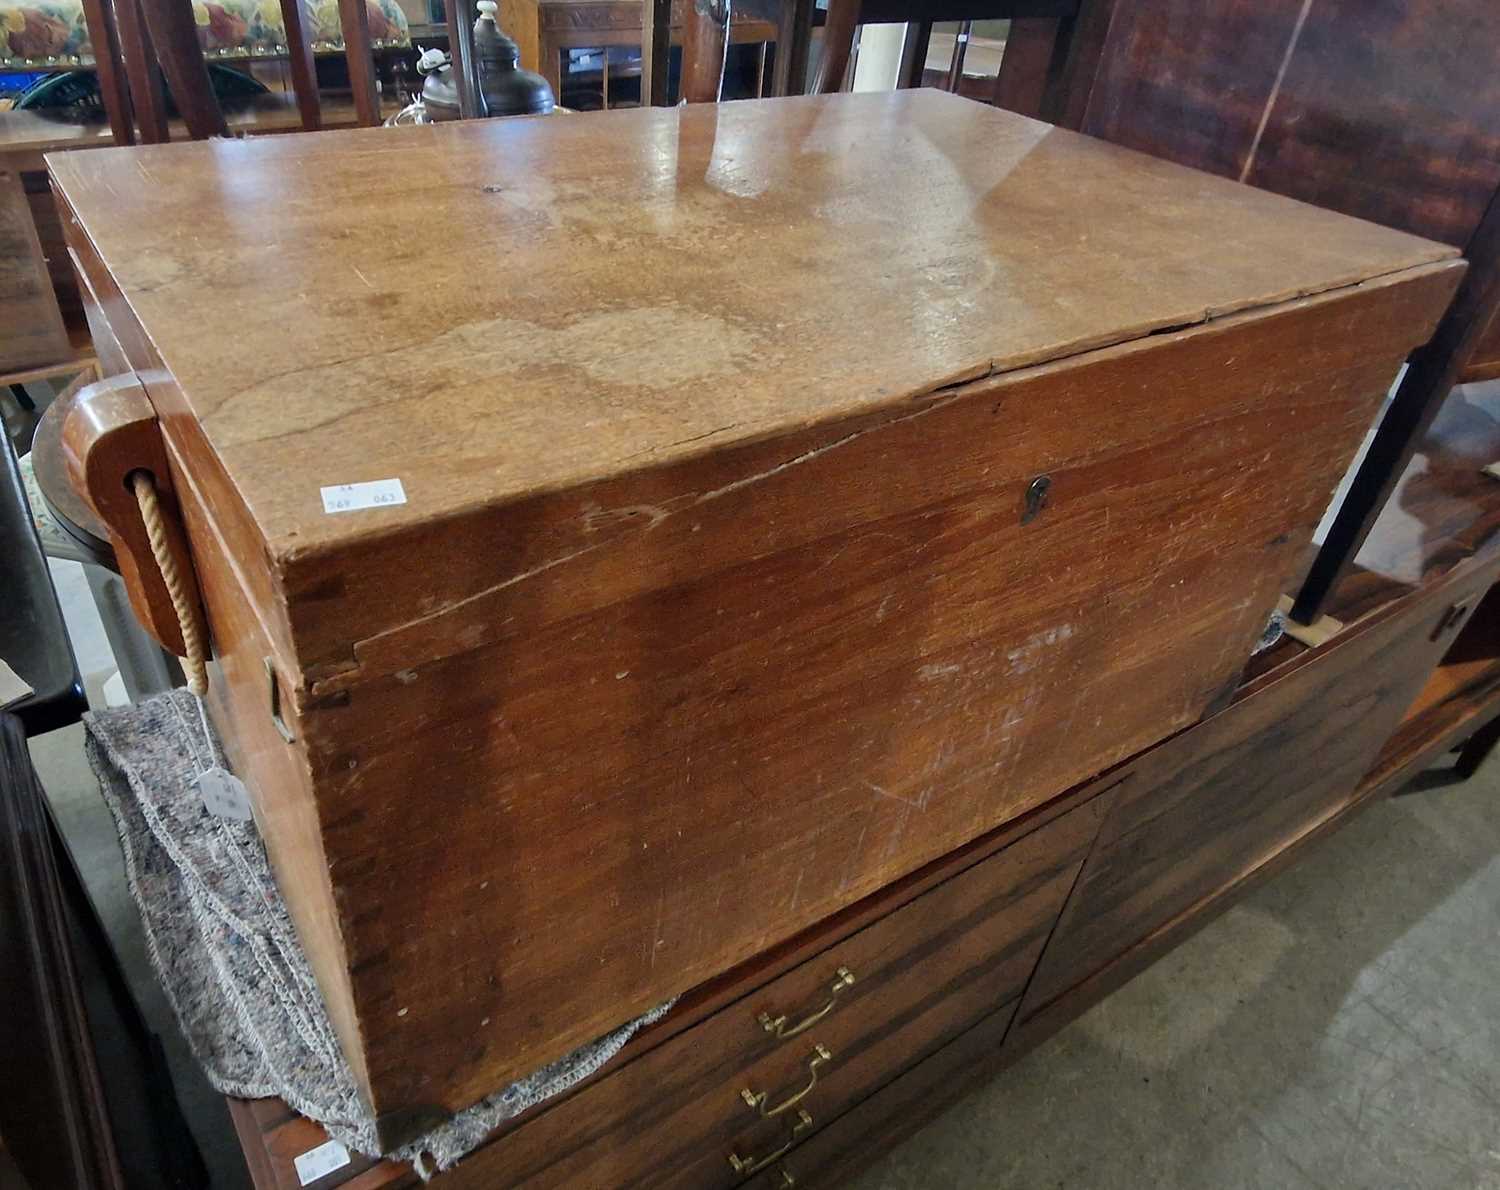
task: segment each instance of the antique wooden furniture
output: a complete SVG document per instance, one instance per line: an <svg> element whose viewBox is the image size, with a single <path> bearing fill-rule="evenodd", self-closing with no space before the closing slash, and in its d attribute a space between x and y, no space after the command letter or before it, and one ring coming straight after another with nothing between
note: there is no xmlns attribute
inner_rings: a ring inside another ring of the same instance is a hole
<svg viewBox="0 0 1500 1190"><path fill-rule="evenodd" d="M181 123L194 138L228 134L228 127L213 95L204 61L203 41L191 5L165 0L81 0L87 38L74 57L58 61L58 68L91 66L97 73L99 95L113 141L118 144L161 142L170 138L171 128L163 76L179 111ZM323 118L314 65L315 34L300 0L280 0L275 37L284 38L285 46L274 45L271 35L223 57L230 61L266 60L268 50L278 49L288 64L300 125L308 130L322 127ZM363 124L380 123L369 9L360 3L344 0L338 6L343 54L348 59L354 106ZM247 20L258 21L258 14L219 9L216 14L243 31ZM330 52L326 31L316 44L320 52ZM397 31L403 44L406 37L404 24ZM378 12L383 27L390 23Z"/></svg>
<svg viewBox="0 0 1500 1190"><path fill-rule="evenodd" d="M70 354L71 346L50 281L21 180L14 172L0 172L0 300L3 304L3 314L0 318L0 370L8 372L53 362Z"/></svg>
<svg viewBox="0 0 1500 1190"><path fill-rule="evenodd" d="M0 385L80 374L94 367L76 279L63 242L61 225L42 161L44 153L179 139L217 128L217 116L171 116L161 100L161 80L154 51L133 0L113 5L84 1L104 102L105 118L76 119L76 113L51 114L29 110L0 111L0 227L4 234L5 306L0 322ZM294 68L295 94L271 93L222 116L231 135L287 132L300 128L345 127L374 122L347 97L321 97ZM131 85L141 97L132 105ZM192 61L175 69L195 69Z"/></svg>
<svg viewBox="0 0 1500 1190"><path fill-rule="evenodd" d="M107 372L100 399L154 407L167 460L154 479L181 511L217 657L211 700L351 1063L388 1136L399 1136L660 1002L747 961L1192 723L1226 697L1399 360L1427 337L1463 271L1452 250L933 92L901 92L388 132L389 150L440 161L444 183L409 199L462 239L470 269L510 278L439 309L420 297L439 248L400 251L346 234L363 203L387 216L405 193L361 137L337 135L66 155L52 164ZM136 586L143 618L169 636L171 610ZM89 495L124 549L109 483ZM1089 249L1078 250L1073 207L1089 212ZM761 264L751 285L739 265L750 244ZM233 312L236 335L208 334Z"/></svg>
<svg viewBox="0 0 1500 1190"><path fill-rule="evenodd" d="M1093 0L1075 31L1058 25L1021 50L1014 74L1045 74L1042 90L1012 94L1006 106L1177 161L1462 247L1474 268L1434 342L1415 356L1297 597L1292 615L1305 623L1315 619L1355 555L1425 429L1456 380L1480 380L1500 373L1500 330L1493 329L1500 297L1500 6L1454 0L1371 5L1355 0L1236 0L1207 7L1188 0Z"/></svg>
<svg viewBox="0 0 1500 1190"><path fill-rule="evenodd" d="M509 1124L435 1184L439 1186L729 1186L742 1181L729 1157L750 1165L793 1143L749 1183L764 1188L833 1186L975 1084L1004 1067L1337 828L1467 737L1467 757L1493 742L1500 716L1500 486L1478 464L1500 454L1500 386L1459 390L1430 430L1332 605L1349 627L1317 649L1285 639L1252 661L1227 708L1050 803L697 990L589 1083ZM231 1104L258 1190L295 1190L294 1158L326 1142L322 1129L272 1100ZM405 1166L356 1157L326 1183L372 1190L422 1184ZM1035 914L1051 913L1057 886L1076 870L1079 835L1091 835L1087 856L1033 969ZM779 1131L747 1107L740 1091L760 1092L776 1079L772 1106L808 1086ZM794 1039L770 1039L758 1019L813 1011L834 1006ZM1029 893L1004 895L1005 871L1012 861ZM832 1056L811 1076L819 1045ZM856 980L834 993L842 967Z"/></svg>
<svg viewBox="0 0 1500 1190"><path fill-rule="evenodd" d="M61 111L75 117L95 106L103 110L117 143L132 143L138 117L143 137L165 140L166 113L147 19L138 0L46 0L0 0L0 83L24 80L18 99L24 110ZM254 0L223 0L210 6L179 5L155 21L164 30L185 38L182 48L200 45L215 64L219 82L288 70L309 128L321 121L312 56L348 55L338 4L259 4ZM410 23L396 0L370 0L362 24L368 28L370 46L386 58L411 47ZM358 19L359 13L351 8L341 15Z"/></svg>
<svg viewBox="0 0 1500 1190"><path fill-rule="evenodd" d="M44 175L21 168L24 163L0 154L0 386L12 386L90 370L94 361L85 336L71 333L55 286L69 272L63 252L48 253L39 233L39 223L50 229L56 225L55 210ZM81 315L72 325L81 330Z"/></svg>
<svg viewBox="0 0 1500 1190"><path fill-rule="evenodd" d="M191 137L228 136L228 125L214 95L191 7L176 0L116 0L114 8L119 28L107 31L108 44L118 45L123 61L123 75L128 81L130 102L139 119L141 143L154 143L170 139L163 85L152 61L154 56ZM339 0L338 7L355 108L360 125L373 126L383 122L371 40L370 17L364 0ZM303 129L317 130L323 121L312 48L301 0L279 0L286 34L291 75ZM106 107L111 107L111 93L106 89Z"/></svg>
<svg viewBox="0 0 1500 1190"><path fill-rule="evenodd" d="M33 227L30 233L18 221L11 233L18 238L11 242L22 246L29 234L37 235L43 259L30 257L32 268L46 271L71 344L66 355L47 362L24 366L0 356L0 383L20 382L78 373L92 368L94 363L76 278L63 239L61 223L42 159L46 153L85 150L134 143L134 138L118 141L107 121L55 119L34 111L14 110L0 112L0 176L7 174L20 180ZM288 95L271 92L244 108L224 113L232 135L280 134L303 128L303 118ZM330 129L358 126L359 116L349 98L323 96L320 101L320 127ZM167 139L186 139L190 134L181 117L169 119ZM31 288L37 304L31 318L50 323L50 314L41 311L41 289ZM29 282L21 281L11 291L18 306ZM0 333L22 338L18 311L17 322ZM13 257L12 265L20 272L22 265Z"/></svg>
<svg viewBox="0 0 1500 1190"><path fill-rule="evenodd" d="M562 84L561 59L567 49L621 46L642 46L642 103L655 92L658 106L667 102L666 53L672 43L683 45L682 93L690 102L711 101L717 97L725 46L723 27L727 5L700 13L692 0L675 0L669 7L663 3L655 21L646 21L641 0L501 0L500 23L522 48L522 66L542 73L560 96ZM764 44L776 41L776 24L754 14L735 10L728 22L728 44Z"/></svg>

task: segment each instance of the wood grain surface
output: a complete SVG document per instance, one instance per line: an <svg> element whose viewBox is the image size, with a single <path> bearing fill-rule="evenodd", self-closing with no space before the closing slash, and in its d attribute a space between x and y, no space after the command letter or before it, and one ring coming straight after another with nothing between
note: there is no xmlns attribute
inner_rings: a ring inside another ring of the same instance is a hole
<svg viewBox="0 0 1500 1190"><path fill-rule="evenodd" d="M524 1126L460 1164L443 1181L450 1190L495 1186L730 1187L739 1182L727 1156L762 1157L784 1141L791 1113L763 1120L741 1099L741 1089L766 1090L772 1107L808 1084L807 1058L819 1044L831 1055L812 1090L798 1103L813 1119L803 1136L840 1115L910 1065L984 1017L1017 1001L1108 805L1108 795L1080 807L925 894ZM793 1024L828 1002L828 986L841 969L856 977L829 1014L799 1036L779 1040L764 1031L759 1015L788 1016Z"/></svg>
<svg viewBox="0 0 1500 1190"><path fill-rule="evenodd" d="M751 1190L785 1190L840 1186L1011 1061L1002 1045L1015 1012L1008 1006L984 1019L825 1128L814 1133L780 1160L745 1185Z"/></svg>
<svg viewBox="0 0 1500 1190"><path fill-rule="evenodd" d="M343 937L374 1020L406 1010L374 1077L400 1086L420 1059L482 1090L498 1061L519 1069L543 1056L551 1028L581 1040L672 991L691 985L1195 719L1233 676L1295 561L1405 342L1442 303L1452 279L1446 271L1305 304L982 383L919 415L720 456L583 495L585 507L651 509L676 492L713 491L827 447L832 450L657 527L649 543L630 537L477 602L459 637L441 622L389 638L371 660L390 677L330 674L295 709L345 910ZM471 1049L465 1038L507 1001L545 1013L534 1049ZM1035 523L1021 526L1022 489L1041 470L1054 477L1052 502ZM537 512L552 534L568 531L572 503ZM400 569L394 557L344 581L355 589ZM1280 360L1288 369L1234 369L1232 360ZM445 757L444 784L429 781L431 757ZM1110 414L1090 417L1090 397L1104 392ZM592 613L601 590L617 601Z"/></svg>
<svg viewBox="0 0 1500 1190"><path fill-rule="evenodd" d="M1289 673L1256 686L1222 714L1158 746L1133 763L1029 989L1020 1015L1023 1021L1240 881L1349 805L1393 733L1500 569L1494 559L1482 566L1470 565L1416 597L1386 607L1287 668Z"/></svg>
<svg viewBox="0 0 1500 1190"><path fill-rule="evenodd" d="M829 956L847 956L846 946L863 934L890 940L906 935L870 931L900 913L904 931L913 928L909 908L918 901L927 908L922 929L935 932L953 925L940 910L953 892L929 898L939 887L979 878L998 892L1009 882L1031 886L1008 903L1006 912L1014 917L1023 900L1044 889L1046 863L1065 870L1069 851L1085 848L1107 808L1117 782L1105 777L1086 783L880 890L787 941L683 995L665 1018L637 1033L615 1059L574 1087L502 1124L466 1161L493 1170L546 1166L550 1139L569 1130L541 1122L544 1117L578 1118L569 1103L664 1046L686 1040L677 1052L690 1053L702 1028L725 1010L764 990L773 980L793 996L827 994ZM294 1158L329 1139L322 1128L295 1114L281 1099L228 1100L258 1190L298 1190ZM329 1186L350 1183L359 1190L421 1184L411 1166L388 1160L373 1168L358 1160L328 1182ZM1028 839L1065 816L1070 824L1048 832L1049 843L1040 849ZM589 1127L616 1128L603 1114ZM487 1153L489 1147L510 1148L514 1142L515 1153ZM615 1107L628 1108L623 1096L615 1096ZM790 986L782 977L801 970ZM1004 963L1013 970L1014 953ZM916 1055L904 1054L900 1065Z"/></svg>
<svg viewBox="0 0 1500 1190"><path fill-rule="evenodd" d="M220 660L214 703L346 1048L391 1136L466 1103L671 996L709 979L1195 720L1234 679L1400 359L1429 333L1462 271L1450 251L939 95L771 101L552 121L290 137L283 148L217 143L59 162L73 251L162 418ZM396 202L390 155L418 169L424 152L441 184L423 198L466 257L472 302L430 301L431 241L373 245L315 196L336 183L351 202ZM199 200L189 236L122 224L144 172ZM319 483L388 477L405 482L409 504L341 517L313 513ZM1052 479L1048 506L1024 525L1025 491L1039 474ZM268 658L291 742L269 722ZM597 152L583 181L578 146Z"/></svg>
<svg viewBox="0 0 1500 1190"><path fill-rule="evenodd" d="M1463 246L1500 182L1500 6L1466 0L1406 0L1396 3L1361 0L1222 0L1208 7L1194 0L1116 0L1108 37L1080 126L1091 134L1340 211Z"/></svg>
<svg viewBox="0 0 1500 1190"><path fill-rule="evenodd" d="M1331 785L1318 763L1287 768L1309 776L1319 789L1285 788L1279 798L1248 798L1243 815L1220 804L1206 817L1231 832L1220 863L1212 861L1207 828L1188 841L1181 882L1165 881L1160 865L1141 879L1164 891L1165 907L1155 915L1137 898L1117 941L1116 955L1075 983L1053 971L1047 978L1070 986L1030 1014L996 1059L1010 1011L977 1027L826 1126L820 1111L816 1129L781 1164L802 1186L830 1185L862 1166L899 1135L922 1123L963 1088L1035 1045L1288 863L1301 858L1315 841L1344 824L1359 807L1390 792L1495 710L1500 659L1494 590L1455 634L1451 628L1434 644L1446 657L1364 778L1346 793ZM1293 733L1297 717L1316 717L1328 689L1351 681L1368 690L1370 677L1415 660L1420 671L1428 668L1432 653L1414 645L1424 626L1495 577L1495 528L1500 525L1500 485L1477 469L1500 449L1500 426L1489 387L1460 390L1433 425L1394 502L1366 542L1366 559L1390 572L1350 576L1338 590L1353 634L1333 648L1277 650L1280 671L1252 678L1245 696L1261 691L1287 718L1282 730ZM327 1138L320 1130L270 1101L232 1105L252 1166L266 1165L257 1187L297 1187L291 1159ZM565 1098L490 1143L505 1152L475 1154L475 1171L533 1167L548 1152L564 1152L562 1120L581 1115ZM693 1017L703 997L696 991L668 1019L668 1025L643 1036L600 1076L612 1079L626 1064L660 1044L659 1034L687 1019L685 1042L700 1037ZM357 1186L417 1185L415 1175L392 1165L377 1171L351 1167L350 1178ZM1162 834L1182 836L1194 801L1214 802L1208 789L1167 808ZM1141 759L1123 764L1077 795L1118 796ZM1258 830L1271 844L1279 833L1291 842L1266 860L1244 868L1245 841ZM879 924L899 901L902 882L857 907L864 921ZM1121 870L1122 850L1131 846L1116 822L1095 861ZM1374 629L1406 642L1371 662L1372 636L1351 652L1340 651ZM1180 750L1219 729L1208 719L1161 747ZM750 970L730 977L740 989L762 985L766 977ZM963 851L932 866L949 874L964 868ZM755 1184L782 1190L777 1168ZM1216 780L1235 781L1239 767L1227 762ZM839 925L832 921L812 933L838 937ZM934 912L923 928L936 933L943 925ZM1064 950L1078 942L1076 931L1057 940ZM1133 795L1137 823L1148 798ZM1426 602L1414 594L1418 582L1430 588Z"/></svg>
<svg viewBox="0 0 1500 1190"><path fill-rule="evenodd" d="M187 608L197 616L197 597L188 545L170 480L169 466L159 424L145 390L132 373L123 373L87 386L70 398L59 434L62 457L71 490L85 499L96 518L105 525L118 568L137 619L160 644L178 657L186 654L183 629L167 581L155 555L132 485L135 473L142 470L150 476L159 501L161 541L178 575L186 576Z"/></svg>
<svg viewBox="0 0 1500 1190"><path fill-rule="evenodd" d="M898 403L946 384L1365 279L1451 255L1451 251L1151 160L944 93L917 91L596 114L585 120L485 122L53 156L52 174L153 342L276 557L292 559L361 534L423 524L459 512ZM400 476L409 504L352 520L322 516L319 484ZM444 231L401 241L355 229L400 226L404 202L421 225ZM464 267L447 301L432 302L429 287L458 251Z"/></svg>

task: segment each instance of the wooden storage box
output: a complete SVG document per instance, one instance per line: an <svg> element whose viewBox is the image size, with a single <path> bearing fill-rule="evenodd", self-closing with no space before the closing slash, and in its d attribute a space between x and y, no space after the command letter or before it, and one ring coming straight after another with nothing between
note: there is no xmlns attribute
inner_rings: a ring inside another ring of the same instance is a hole
<svg viewBox="0 0 1500 1190"><path fill-rule="evenodd" d="M159 415L172 506L180 508L217 655L210 698L351 1062L394 1138L755 954L1193 721L1231 685L1402 358L1427 337L1462 271L1451 249L1162 163L947 95L919 91L88 152L50 161L103 356ZM398 479L405 502L326 512L323 488Z"/></svg>

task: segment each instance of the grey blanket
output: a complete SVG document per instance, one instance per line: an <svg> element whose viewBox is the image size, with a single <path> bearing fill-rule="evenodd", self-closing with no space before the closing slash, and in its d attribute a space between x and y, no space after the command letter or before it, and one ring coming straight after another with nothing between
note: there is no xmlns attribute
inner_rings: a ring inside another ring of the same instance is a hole
<svg viewBox="0 0 1500 1190"><path fill-rule="evenodd" d="M246 1098L280 1096L296 1111L321 1123L331 1136L355 1151L409 1160L424 1178L458 1160L503 1121L567 1089L608 1062L640 1027L662 1017L671 1005L662 1006L485 1099L407 1146L382 1155L371 1115L363 1108L253 824L217 816L206 809L195 783L199 773L224 761L192 694L181 690L129 707L86 715L89 757L118 828L130 890L140 909L152 961L189 1043L217 1090Z"/></svg>

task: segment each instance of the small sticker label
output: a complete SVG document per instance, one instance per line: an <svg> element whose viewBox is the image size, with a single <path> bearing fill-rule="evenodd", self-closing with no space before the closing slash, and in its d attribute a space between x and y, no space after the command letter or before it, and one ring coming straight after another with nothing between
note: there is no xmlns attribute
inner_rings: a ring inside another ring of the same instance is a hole
<svg viewBox="0 0 1500 1190"><path fill-rule="evenodd" d="M248 792L242 782L231 773L221 767L215 766L199 776L196 783L205 807L212 813L218 816L243 821L251 821L252 813Z"/></svg>
<svg viewBox="0 0 1500 1190"><path fill-rule="evenodd" d="M386 506L406 504L406 496L401 481L394 478L382 480L330 486L320 488L325 514L333 514Z"/></svg>
<svg viewBox="0 0 1500 1190"><path fill-rule="evenodd" d="M348 1150L337 1140L331 1140L299 1155L293 1160L300 1185L305 1186L349 1164L351 1159Z"/></svg>

